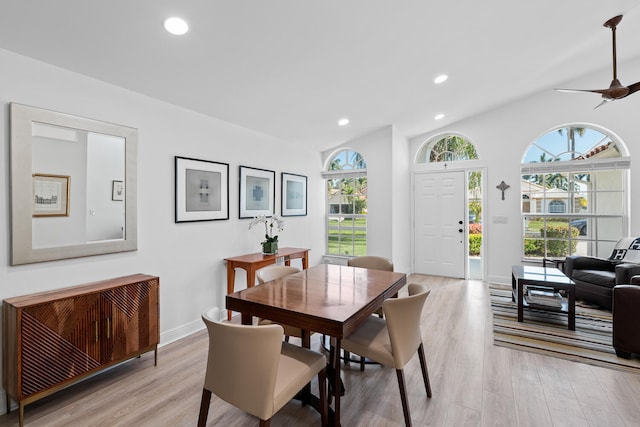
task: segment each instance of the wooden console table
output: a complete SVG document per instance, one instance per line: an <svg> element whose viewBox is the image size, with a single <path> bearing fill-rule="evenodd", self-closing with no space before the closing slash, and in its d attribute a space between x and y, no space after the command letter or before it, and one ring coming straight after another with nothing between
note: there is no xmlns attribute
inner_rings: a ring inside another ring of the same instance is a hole
<svg viewBox="0 0 640 427"><path fill-rule="evenodd" d="M247 281L247 287L253 287L255 283L255 276L257 270L268 265L275 264L278 259L284 258L285 265L290 265L290 260L300 258L302 261L303 270L308 268L308 255L309 249L285 247L278 250L278 253L271 255L265 255L261 253L255 253L227 258L223 259L227 262L227 294L233 294L235 285L235 268L241 268L246 271ZM231 320L231 312L229 309L228 314L228 320Z"/></svg>

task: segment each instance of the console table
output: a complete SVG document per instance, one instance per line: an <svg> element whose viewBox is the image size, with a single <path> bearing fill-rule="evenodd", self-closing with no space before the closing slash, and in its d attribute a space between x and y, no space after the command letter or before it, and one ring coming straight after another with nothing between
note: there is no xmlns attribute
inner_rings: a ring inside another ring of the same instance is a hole
<svg viewBox="0 0 640 427"><path fill-rule="evenodd" d="M308 255L309 249L305 248L296 248L286 247L278 249L278 253L271 255L266 255L259 252L224 259L227 265L227 294L233 294L235 285L235 268L241 268L246 271L247 287L253 287L255 283L255 276L257 270L268 265L275 264L278 259L284 259L285 265L290 265L290 260L300 258L302 261L303 270L308 268ZM231 320L231 309L228 312L228 320Z"/></svg>

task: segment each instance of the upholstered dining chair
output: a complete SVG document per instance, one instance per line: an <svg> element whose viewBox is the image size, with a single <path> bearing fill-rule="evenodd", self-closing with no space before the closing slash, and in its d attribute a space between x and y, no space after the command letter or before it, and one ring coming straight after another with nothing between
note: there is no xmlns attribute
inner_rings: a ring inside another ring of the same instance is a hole
<svg viewBox="0 0 640 427"><path fill-rule="evenodd" d="M396 370L406 426L412 426L403 368L413 357L417 351L420 362L427 396L431 398L432 394L422 339L420 324L423 307L430 291L426 286L418 284L408 284L409 296L388 299L383 303L385 319L371 316L354 332L342 340L342 348L371 359L385 366L395 368Z"/></svg>
<svg viewBox="0 0 640 427"><path fill-rule="evenodd" d="M301 270L293 266L279 265L275 265L271 266L268 266L258 270L256 274L259 284L263 284L269 281L275 280L300 271ZM285 341L288 342L290 336L301 338L302 332L300 328L289 325L281 325L284 329ZM259 318L257 323L260 325L274 324L271 320Z"/></svg>
<svg viewBox="0 0 640 427"><path fill-rule="evenodd" d="M394 264L389 259L379 256L370 256L361 256L348 259L347 264L349 266L370 269L388 271L394 271ZM349 364L351 360L349 352L344 351L344 363ZM360 367L361 371L364 371L365 365L365 358L361 356L360 359ZM381 318L384 316L383 309L381 306L375 313Z"/></svg>
<svg viewBox="0 0 640 427"><path fill-rule="evenodd" d="M328 408L326 396L326 356L310 350L282 342L283 328L278 324L264 326L242 325L218 321L218 309L212 309L201 316L208 330L209 338L208 358L198 421L198 427L206 426L212 392L223 400L260 419L259 426L269 426L272 417L316 376L318 377L320 413L323 427L328 425Z"/></svg>

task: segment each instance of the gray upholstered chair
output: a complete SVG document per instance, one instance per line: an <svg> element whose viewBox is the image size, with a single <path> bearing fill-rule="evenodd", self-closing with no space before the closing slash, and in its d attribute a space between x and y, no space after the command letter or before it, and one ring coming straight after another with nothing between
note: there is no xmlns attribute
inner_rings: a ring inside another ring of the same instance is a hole
<svg viewBox="0 0 640 427"><path fill-rule="evenodd" d="M293 266L279 265L271 265L258 270L256 274L259 284L263 284L269 281L275 280L300 271L301 270ZM289 325L281 325L284 329L285 341L288 342L290 336L301 338L302 332L300 328ZM272 320L260 318L257 324L262 325L273 324Z"/></svg>
<svg viewBox="0 0 640 427"><path fill-rule="evenodd" d="M260 426L269 426L271 418L316 376L318 377L320 413L323 427L328 425L328 408L326 396L326 360L325 356L307 349L295 346L282 342L283 328L277 324L264 326L242 325L217 321L218 309L214 309L201 315L209 334L209 345L207 365L198 423L199 427L206 425L212 393L223 400L260 419Z"/></svg>
<svg viewBox="0 0 640 427"><path fill-rule="evenodd" d="M386 320L371 316L354 332L342 340L342 347L347 350L371 359L380 363L385 366L395 368L397 375L406 426L411 426L411 420L403 368L418 352L426 393L429 399L432 395L421 333L421 316L423 307L430 291L426 286L418 284L409 284L409 296L387 299L383 304Z"/></svg>
<svg viewBox="0 0 640 427"><path fill-rule="evenodd" d="M368 256L361 256L348 259L347 264L349 266L370 269L388 271L394 271L394 264L388 259L383 257L370 255ZM344 363L349 364L351 360L349 352L345 351L344 354ZM361 356L360 359L360 368L363 372L365 365L365 358ZM377 315L382 318L384 316L383 309L379 308L376 312Z"/></svg>

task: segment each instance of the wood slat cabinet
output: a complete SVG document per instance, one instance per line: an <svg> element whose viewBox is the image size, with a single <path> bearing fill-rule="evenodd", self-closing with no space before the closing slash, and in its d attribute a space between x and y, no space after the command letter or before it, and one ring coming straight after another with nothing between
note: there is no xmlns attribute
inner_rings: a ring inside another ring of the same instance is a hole
<svg viewBox="0 0 640 427"><path fill-rule="evenodd" d="M7 394L7 413L12 399L18 403L20 426L24 419L24 406L57 391L66 386L100 370L151 350L155 351L154 363L157 364L157 346L159 342L159 277L138 274L41 293L5 299L3 305L3 385Z"/></svg>

